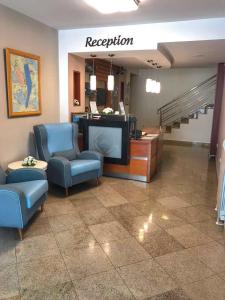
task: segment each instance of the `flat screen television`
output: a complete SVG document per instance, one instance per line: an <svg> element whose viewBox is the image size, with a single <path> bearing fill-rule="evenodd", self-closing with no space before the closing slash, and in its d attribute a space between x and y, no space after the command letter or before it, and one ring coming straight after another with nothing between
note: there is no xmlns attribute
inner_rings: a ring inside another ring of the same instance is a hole
<svg viewBox="0 0 225 300"><path fill-rule="evenodd" d="M106 100L107 96L106 92L107 93L106 89L102 88L97 88L96 102L97 106L102 106L106 105Z"/></svg>

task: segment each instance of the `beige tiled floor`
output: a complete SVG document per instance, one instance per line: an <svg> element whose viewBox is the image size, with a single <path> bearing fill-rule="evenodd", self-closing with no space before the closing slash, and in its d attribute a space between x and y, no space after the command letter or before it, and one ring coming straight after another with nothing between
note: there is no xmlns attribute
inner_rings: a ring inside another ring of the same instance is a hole
<svg viewBox="0 0 225 300"><path fill-rule="evenodd" d="M70 196L66 198L60 188L51 187L45 209L42 214L38 213L24 232L24 240L20 242L15 230L0 228L0 299L17 300L73 300L126 300L130 299L161 300L225 300L225 236L224 229L215 225L216 215L214 210L216 199L216 191L217 185L214 161L208 161L207 148L176 146L165 146L163 164L154 181L149 184L138 182L103 177L99 186L92 182L73 187L70 191Z"/></svg>

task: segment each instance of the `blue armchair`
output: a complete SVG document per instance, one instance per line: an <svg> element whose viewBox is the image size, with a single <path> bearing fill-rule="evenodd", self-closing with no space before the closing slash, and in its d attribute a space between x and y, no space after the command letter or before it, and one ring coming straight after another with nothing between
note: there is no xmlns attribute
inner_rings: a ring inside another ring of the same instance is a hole
<svg viewBox="0 0 225 300"><path fill-rule="evenodd" d="M60 123L58 124L54 124L38 125L34 126L34 131L37 148L40 159L48 162L47 175L49 181L62 187L65 188L66 196L68 195L68 188L76 184L93 179L97 179L97 183L100 176L102 176L103 162L103 157L100 153L92 151L84 151L80 153L78 145L78 128L77 124L67 123Z"/></svg>
<svg viewBox="0 0 225 300"><path fill-rule="evenodd" d="M19 232L20 238L22 241L22 230L40 206L42 211L45 199L46 200L48 188L48 183L46 179L46 175L44 171L36 169L26 168L16 170L11 172L8 176L4 173L0 167L0 227L6 227L17 228Z"/></svg>

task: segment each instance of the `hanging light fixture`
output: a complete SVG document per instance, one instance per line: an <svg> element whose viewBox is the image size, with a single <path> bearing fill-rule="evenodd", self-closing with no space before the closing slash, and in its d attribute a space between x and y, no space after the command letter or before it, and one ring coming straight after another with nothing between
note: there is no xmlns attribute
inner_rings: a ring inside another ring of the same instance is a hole
<svg viewBox="0 0 225 300"><path fill-rule="evenodd" d="M97 55L92 54L91 56L93 59L93 66L92 64L93 74L91 75L90 76L90 90L95 91L96 89L96 75L94 73L95 73L94 70L94 60L96 56Z"/></svg>
<svg viewBox="0 0 225 300"><path fill-rule="evenodd" d="M114 54L110 54L108 55L111 59L110 68L110 74L108 76L107 84L107 88L109 91L113 91L114 89L114 75L112 75L112 57L114 57Z"/></svg>

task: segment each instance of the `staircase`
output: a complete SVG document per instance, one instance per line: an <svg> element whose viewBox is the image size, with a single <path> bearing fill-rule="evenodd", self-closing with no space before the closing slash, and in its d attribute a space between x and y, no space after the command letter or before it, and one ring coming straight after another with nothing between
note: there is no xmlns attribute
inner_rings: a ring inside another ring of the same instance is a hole
<svg viewBox="0 0 225 300"><path fill-rule="evenodd" d="M191 89L158 109L158 112L160 116L160 126L165 133L171 133L174 128L179 129L182 125L180 124L189 124L191 119L198 119L202 115L206 115L209 109L213 109L214 105L215 92L216 88L217 75L214 75Z"/></svg>

